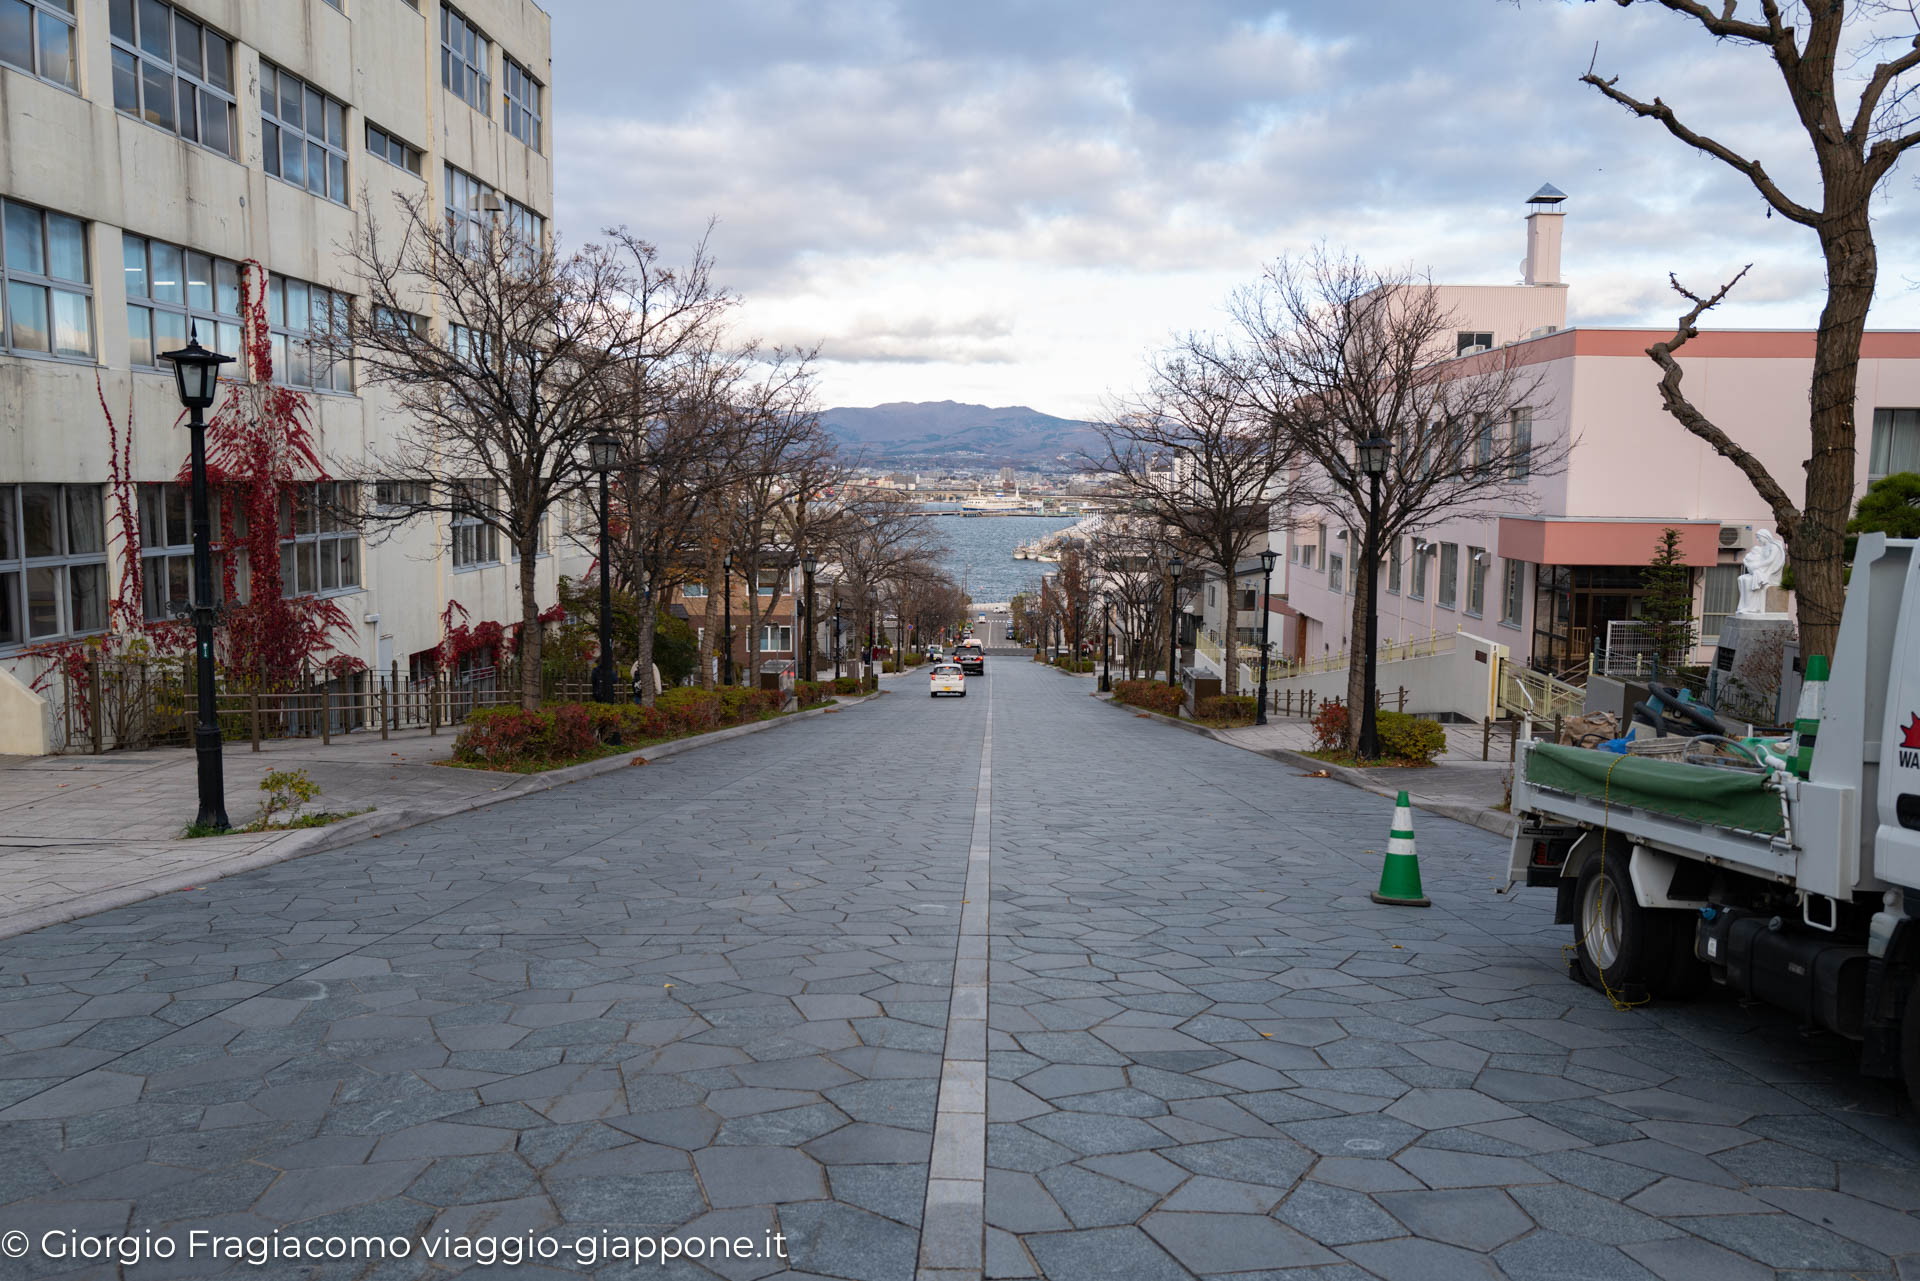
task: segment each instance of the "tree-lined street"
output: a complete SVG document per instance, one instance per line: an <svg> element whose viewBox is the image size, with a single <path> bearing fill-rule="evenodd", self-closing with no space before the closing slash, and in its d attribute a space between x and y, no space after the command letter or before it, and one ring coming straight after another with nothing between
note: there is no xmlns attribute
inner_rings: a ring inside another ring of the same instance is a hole
<svg viewBox="0 0 1920 1281"><path fill-rule="evenodd" d="M1719 1001L1619 1010L1568 978L1548 895L1503 896L1504 844L1483 832L1423 816L1418 832L1430 912L1371 905L1389 815L1377 798L1096 703L1091 683L997 655L968 700L927 701L912 676L887 697L792 731L758 735L0 942L1 1231L26 1230L36 1245L7 1275L115 1276L113 1267L43 1258L43 1233L372 1234L434 1239L663 1234L783 1241L796 1275L905 1279L953 1243L920 1238L932 1160L940 1234L984 1221L984 1274L1068 1278L1216 1276L1894 1277L1899 1256L1920 1253L1920 1153L1891 1086L1859 1079L1837 1041L1802 1038L1781 1015ZM983 927L991 954L984 1117L966 1095L970 988L967 938ZM308 1263L201 1259L143 1263L127 1276L308 1275ZM316 1264L327 1277L460 1275L467 1262L429 1261L418 1247L407 1259ZM759 1277L784 1265L760 1259L671 1264L665 1275ZM970 854L987 857L991 913L966 900ZM541 1266L473 1268L473 1276L572 1275L567 1256ZM976 779L991 784L978 832Z"/></svg>

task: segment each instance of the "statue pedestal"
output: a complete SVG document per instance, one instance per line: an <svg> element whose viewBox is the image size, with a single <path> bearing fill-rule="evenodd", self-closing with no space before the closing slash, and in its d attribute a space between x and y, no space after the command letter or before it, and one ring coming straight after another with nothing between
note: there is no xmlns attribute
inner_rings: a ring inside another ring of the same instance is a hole
<svg viewBox="0 0 1920 1281"><path fill-rule="evenodd" d="M1724 618L1709 671L1708 698L1723 721L1779 726L1789 722L1797 704L1800 682L1793 665L1798 653L1795 624L1786 614L1735 614Z"/></svg>

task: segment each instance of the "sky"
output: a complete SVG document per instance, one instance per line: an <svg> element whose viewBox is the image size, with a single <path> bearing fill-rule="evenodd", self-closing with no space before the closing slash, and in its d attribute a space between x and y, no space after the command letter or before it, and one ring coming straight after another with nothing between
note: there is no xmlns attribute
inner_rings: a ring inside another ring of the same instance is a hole
<svg viewBox="0 0 1920 1281"><path fill-rule="evenodd" d="M708 225L717 278L739 294L738 327L769 342L821 347L820 396L826 406L948 399L1087 417L1140 380L1144 354L1180 333L1224 328L1226 299L1276 259L1324 244L1383 266L1411 266L1447 283L1517 283L1527 197L1546 182L1567 193L1563 270L1572 324L1669 326L1681 310L1667 275L1710 290L1748 261L1754 270L1716 315L1721 326L1813 328L1825 280L1812 231L1772 216L1744 179L1578 83L1590 63L1640 98L1663 97L1689 125L1755 156L1802 203L1819 203L1810 153L1770 59L1749 47L1717 44L1666 10L1573 0L894 0L714 0L664 5L623 0L544 0L553 22L556 231L574 245L623 224L682 262ZM1872 325L1920 329L1916 158L1876 195L1881 276Z"/></svg>

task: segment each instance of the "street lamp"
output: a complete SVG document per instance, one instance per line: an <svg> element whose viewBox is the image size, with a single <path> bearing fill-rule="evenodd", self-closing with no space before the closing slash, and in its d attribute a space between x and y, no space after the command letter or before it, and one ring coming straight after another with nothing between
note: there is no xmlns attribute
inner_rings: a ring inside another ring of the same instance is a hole
<svg viewBox="0 0 1920 1281"><path fill-rule="evenodd" d="M1183 568L1182 558L1176 553L1170 560L1169 619L1169 659L1167 680L1169 684L1178 684L1176 669L1177 659L1177 598L1178 584Z"/></svg>
<svg viewBox="0 0 1920 1281"><path fill-rule="evenodd" d="M612 649L612 604L611 591L609 475L618 466L622 450L622 440L610 434L601 433L590 436L587 442L589 465L599 475L599 651L592 680L594 701L605 704L614 702L614 671ZM619 745L621 741L617 728L609 732L608 744Z"/></svg>
<svg viewBox="0 0 1920 1281"><path fill-rule="evenodd" d="M733 639L731 623L731 571L733 556L730 549L723 555L723 597L725 642L724 647L723 672L723 684L730 686L734 683L733 676Z"/></svg>
<svg viewBox="0 0 1920 1281"><path fill-rule="evenodd" d="M834 619L832 644L834 664L834 678L837 682L841 677L842 655L841 616L838 590L839 582L836 578L833 587L833 615Z"/></svg>
<svg viewBox="0 0 1920 1281"><path fill-rule="evenodd" d="M806 627L804 657L805 667L805 679L811 681L817 679L816 635L813 615L814 605L814 576L818 566L817 556L809 550L802 558L805 596L804 614Z"/></svg>
<svg viewBox="0 0 1920 1281"><path fill-rule="evenodd" d="M197 827L220 832L231 827L225 810L221 736L217 714L212 632L220 612L214 601L211 556L210 507L208 487L204 411L215 401L220 365L234 358L205 349L197 341L197 330L191 330L188 347L161 355L161 359L172 361L179 399L190 415L192 548L194 582L190 612L195 628L197 688L197 723L194 732L199 790Z"/></svg>
<svg viewBox="0 0 1920 1281"><path fill-rule="evenodd" d="M1261 628L1261 650L1259 694L1255 725L1268 724L1267 717L1269 661L1269 643L1271 576L1278 557L1270 547L1258 554L1264 577Z"/></svg>
<svg viewBox="0 0 1920 1281"><path fill-rule="evenodd" d="M1111 666L1112 650L1111 616L1112 604L1112 594L1103 595L1103 669L1100 684L1100 692L1111 692L1112 688Z"/></svg>
<svg viewBox="0 0 1920 1281"><path fill-rule="evenodd" d="M1363 551L1367 572L1366 625L1362 708L1357 753L1362 760L1378 758L1379 753L1376 708L1378 605L1379 516L1381 482L1388 466L1391 444L1387 438L1376 436L1358 442L1356 449L1356 470L1368 477L1369 493Z"/></svg>

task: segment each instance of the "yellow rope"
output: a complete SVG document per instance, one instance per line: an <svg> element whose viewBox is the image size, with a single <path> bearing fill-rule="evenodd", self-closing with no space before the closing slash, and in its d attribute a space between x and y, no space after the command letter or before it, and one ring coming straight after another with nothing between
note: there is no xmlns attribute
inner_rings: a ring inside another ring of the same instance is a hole
<svg viewBox="0 0 1920 1281"><path fill-rule="evenodd" d="M1599 875L1604 878L1606 853L1610 831L1610 806L1611 776L1614 769L1627 757L1622 753L1609 767L1604 780L1602 837L1599 854ZM1595 970L1604 993L1615 1011L1623 1011L1650 1003L1650 995L1634 1001L1626 1000L1610 986L1603 967L1596 965ZM1592 926L1582 920L1579 944L1588 944ZM1571 944L1563 946L1563 952L1572 950L1576 945ZM1577 904L1576 908L1584 918L1583 904Z"/></svg>

